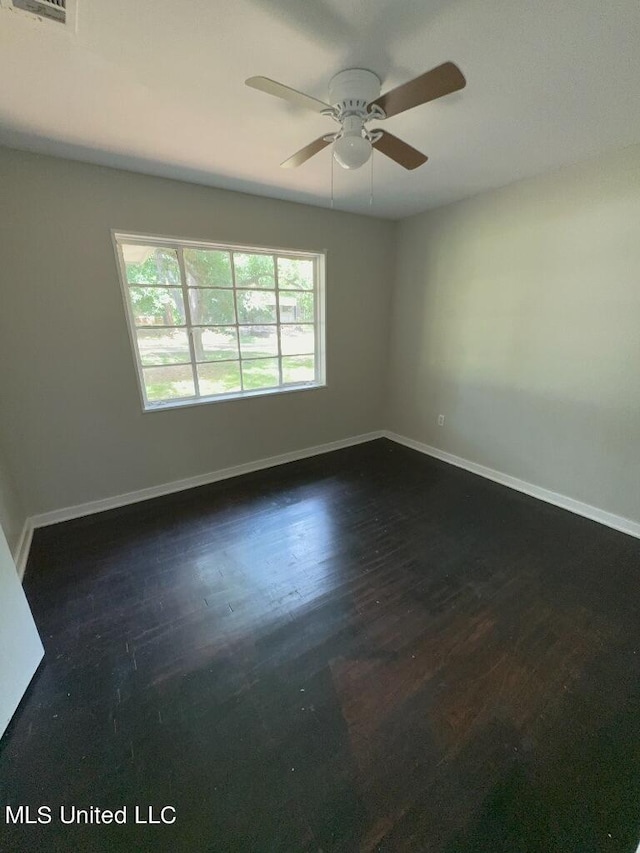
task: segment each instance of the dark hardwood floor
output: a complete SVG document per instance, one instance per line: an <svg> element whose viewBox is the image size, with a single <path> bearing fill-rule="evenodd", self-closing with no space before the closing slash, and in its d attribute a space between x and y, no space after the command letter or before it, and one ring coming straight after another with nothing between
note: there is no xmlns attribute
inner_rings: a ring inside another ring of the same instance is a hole
<svg viewBox="0 0 640 853"><path fill-rule="evenodd" d="M0 747L0 804L52 807L52 824L8 825L0 814L1 851L432 851L439 853L633 853L640 839L640 542L381 439L380 441L37 531L24 584L46 648L46 658ZM60 825L58 807L128 809L126 825ZM143 808L175 807L174 825L134 824L134 806Z"/></svg>

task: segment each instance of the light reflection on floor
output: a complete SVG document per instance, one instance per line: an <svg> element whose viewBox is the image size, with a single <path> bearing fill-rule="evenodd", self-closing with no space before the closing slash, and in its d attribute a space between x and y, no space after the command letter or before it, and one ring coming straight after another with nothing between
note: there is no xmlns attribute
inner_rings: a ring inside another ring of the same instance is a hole
<svg viewBox="0 0 640 853"><path fill-rule="evenodd" d="M314 609L336 587L336 576L345 570L341 551L345 546L343 526L340 522L340 495L335 483L328 481L324 490L305 496L303 488L291 496L291 503L258 502L241 522L235 513L230 533L225 528L225 519L218 517L212 527L205 554L201 557L192 554L189 558L191 582L184 585L183 591L185 611L193 611L206 602L206 618L201 625L203 638L224 644L241 641L248 632L254 637L268 634L271 623L281 623L283 617L290 621L302 617L306 609ZM215 623L215 639L211 635L211 615Z"/></svg>

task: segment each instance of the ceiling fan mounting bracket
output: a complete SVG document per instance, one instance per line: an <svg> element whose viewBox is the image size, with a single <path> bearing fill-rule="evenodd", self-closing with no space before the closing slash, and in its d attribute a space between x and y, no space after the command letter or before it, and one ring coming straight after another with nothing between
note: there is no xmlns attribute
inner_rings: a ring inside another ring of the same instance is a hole
<svg viewBox="0 0 640 853"><path fill-rule="evenodd" d="M383 120L387 117L385 112L379 105L375 104L370 104L368 108L366 121Z"/></svg>

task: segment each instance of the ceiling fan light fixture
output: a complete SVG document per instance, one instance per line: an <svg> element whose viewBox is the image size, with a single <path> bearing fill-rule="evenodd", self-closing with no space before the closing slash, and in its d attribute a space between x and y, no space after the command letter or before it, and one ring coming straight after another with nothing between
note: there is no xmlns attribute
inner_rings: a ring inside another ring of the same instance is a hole
<svg viewBox="0 0 640 853"><path fill-rule="evenodd" d="M333 156L340 166L346 169L351 170L359 168L365 164L370 158L372 150L372 146L370 141L362 135L360 131L348 131L335 140L333 148Z"/></svg>

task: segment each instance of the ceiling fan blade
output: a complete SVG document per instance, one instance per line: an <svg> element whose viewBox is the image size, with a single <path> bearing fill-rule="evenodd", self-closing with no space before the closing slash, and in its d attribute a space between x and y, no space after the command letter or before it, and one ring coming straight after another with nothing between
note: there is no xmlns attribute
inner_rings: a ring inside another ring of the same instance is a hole
<svg viewBox="0 0 640 853"><path fill-rule="evenodd" d="M371 103L378 105L385 113L389 117L461 89L466 85L466 81L460 69L453 62L445 62L439 66L404 84L388 92Z"/></svg>
<svg viewBox="0 0 640 853"><path fill-rule="evenodd" d="M289 158L280 164L283 168L292 168L300 166L309 159L329 145L330 145L332 140L324 137L320 137L301 149Z"/></svg>
<svg viewBox="0 0 640 853"><path fill-rule="evenodd" d="M408 170L412 170L424 164L428 159L428 157L402 140L383 130L371 131L375 133L381 132L382 136L377 141L373 143L373 147Z"/></svg>
<svg viewBox="0 0 640 853"><path fill-rule="evenodd" d="M330 105L269 78L260 76L255 76L247 79L244 83L248 86L274 96L288 101L298 106L320 113L331 109Z"/></svg>

